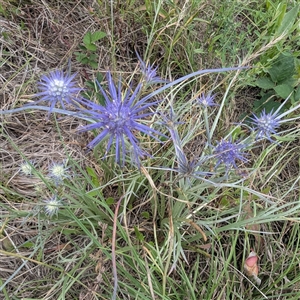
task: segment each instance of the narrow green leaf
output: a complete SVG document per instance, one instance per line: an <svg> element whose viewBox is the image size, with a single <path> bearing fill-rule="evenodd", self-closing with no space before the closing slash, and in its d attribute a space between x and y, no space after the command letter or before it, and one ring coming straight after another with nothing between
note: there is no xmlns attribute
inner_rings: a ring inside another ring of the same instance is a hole
<svg viewBox="0 0 300 300"><path fill-rule="evenodd" d="M194 53L198 54L202 54L206 52L201 48L197 48L199 49L194 49Z"/></svg>
<svg viewBox="0 0 300 300"><path fill-rule="evenodd" d="M300 79L300 59L296 59L294 60L295 66L295 68L297 79ZM300 47L300 44L299 45Z"/></svg>
<svg viewBox="0 0 300 300"><path fill-rule="evenodd" d="M294 96L294 100L297 102L300 101L300 85L299 85L295 92Z"/></svg>
<svg viewBox="0 0 300 300"><path fill-rule="evenodd" d="M278 29L282 24L284 17L286 13L287 5L286 3L281 2L276 8L276 10L274 18L276 21L274 30L276 31L274 32L278 31Z"/></svg>
<svg viewBox="0 0 300 300"><path fill-rule="evenodd" d="M144 239L144 235L140 232L136 226L134 226L134 228L135 234L138 240L142 242Z"/></svg>
<svg viewBox="0 0 300 300"><path fill-rule="evenodd" d="M22 243L22 247L27 248L33 248L35 245L36 244L30 241L28 241L26 242L23 244Z"/></svg>
<svg viewBox="0 0 300 300"><path fill-rule="evenodd" d="M99 179L94 169L90 167L87 167L86 169L88 174L89 174L93 183L94 187L98 187L100 186Z"/></svg>
<svg viewBox="0 0 300 300"><path fill-rule="evenodd" d="M295 22L296 21L299 10L299 5L297 5L294 7L289 11L285 14L283 20L281 24L277 30L276 34L279 35L286 33L291 29Z"/></svg>

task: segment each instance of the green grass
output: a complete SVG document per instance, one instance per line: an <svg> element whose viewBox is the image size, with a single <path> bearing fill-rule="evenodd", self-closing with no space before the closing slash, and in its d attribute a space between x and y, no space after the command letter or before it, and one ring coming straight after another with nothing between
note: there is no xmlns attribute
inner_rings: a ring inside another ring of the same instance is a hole
<svg viewBox="0 0 300 300"><path fill-rule="evenodd" d="M249 150L248 162L226 176L221 172L212 181L183 177L170 170L177 167L174 145L170 140L159 143L136 133L144 148L150 150L153 157L143 160L141 170L127 163L123 169L115 165L113 154L104 159L105 146L100 145L94 152L86 153L85 147L95 133L78 134L76 129L85 122L75 117L59 115L45 122L45 112L32 111L0 116L0 299L163 299L168 300L187 299L298 299L300 291L299 258L300 249L299 238L300 205L299 200L299 130L297 109L286 118L297 118L281 127L280 145L263 142ZM289 12L297 9L297 1L161 1L71 1L44 1L46 5L33 0L25 5L0 1L0 16L6 21L1 37L2 44L0 110L19 107L31 100L41 74L56 68L67 68L69 59L82 87L109 68L116 80L121 73L124 82L139 75L135 50L147 61L158 66L159 75L172 80L201 69L248 65L249 70L201 76L175 86L156 97L163 100L157 110L166 113L172 106L178 117L178 130L186 154L191 161L209 152L208 140L214 144L222 138L232 135L235 140L246 139L249 131L239 123L252 112L254 101L260 100L260 90L254 83L258 77L263 76L281 53L290 52L297 62L299 58L299 10L293 19ZM98 70L75 59L86 32L104 31L107 36L96 42ZM252 248L258 255L260 286L244 272L244 263ZM52 162L66 162L68 176L59 187L47 176ZM216 92L219 106L207 111L195 106L195 98L210 91ZM54 194L58 195L62 205L52 219L44 213L45 200ZM20 172L20 164L25 161L34 162L33 175L27 176ZM169 136L168 130L153 118L150 122ZM206 168L213 169L211 162L203 162ZM299 86L299 76L295 80Z"/></svg>

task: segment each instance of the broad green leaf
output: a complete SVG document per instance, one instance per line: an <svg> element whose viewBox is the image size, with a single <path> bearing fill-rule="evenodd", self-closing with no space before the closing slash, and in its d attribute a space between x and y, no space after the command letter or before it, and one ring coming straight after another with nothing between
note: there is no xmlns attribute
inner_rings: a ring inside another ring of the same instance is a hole
<svg viewBox="0 0 300 300"><path fill-rule="evenodd" d="M261 88L266 90L269 89L273 88L275 85L275 84L271 79L266 77L261 77L263 78L258 78L255 83L256 85L257 86Z"/></svg>
<svg viewBox="0 0 300 300"><path fill-rule="evenodd" d="M86 48L91 51L96 51L97 49L96 45L94 44L86 44Z"/></svg>
<svg viewBox="0 0 300 300"><path fill-rule="evenodd" d="M79 52L75 52L76 58L79 62L83 62L84 59L87 58L85 54Z"/></svg>
<svg viewBox="0 0 300 300"><path fill-rule="evenodd" d="M294 57L290 54L288 53L286 54L281 54L274 62L272 66L268 71L270 75L273 82L278 83L282 83L282 82L290 79L293 80L292 77L294 75L295 71Z"/></svg>
<svg viewBox="0 0 300 300"><path fill-rule="evenodd" d="M115 203L115 199L111 197L110 197L106 199L106 203L109 205L113 205Z"/></svg>
<svg viewBox="0 0 300 300"><path fill-rule="evenodd" d="M108 35L104 32L100 31L98 31L94 32L91 36L91 42L93 43L107 36Z"/></svg>
<svg viewBox="0 0 300 300"><path fill-rule="evenodd" d="M255 110L255 112L260 111L259 108L263 108L265 103L269 101L273 98L274 95L276 95L274 90L269 90L265 93L261 93L261 98L259 100L255 100L253 106Z"/></svg>
<svg viewBox="0 0 300 300"><path fill-rule="evenodd" d="M283 84L279 85L275 87L274 88L274 89L279 96L284 99L288 97L293 91L294 90L293 87L287 84Z"/></svg>
<svg viewBox="0 0 300 300"><path fill-rule="evenodd" d="M266 103L265 102L264 107L266 112L268 113L272 111L276 111L280 106L281 104L280 102L270 101Z"/></svg>
<svg viewBox="0 0 300 300"><path fill-rule="evenodd" d="M90 63L89 62L88 56L87 58L86 56L81 59L81 63L86 64Z"/></svg>
<svg viewBox="0 0 300 300"><path fill-rule="evenodd" d="M89 56L90 61L96 61L97 59L97 55L95 53L91 53Z"/></svg>
<svg viewBox="0 0 300 300"><path fill-rule="evenodd" d="M98 63L97 62L92 60L93 61L89 61L89 65L94 69L97 69L98 67Z"/></svg>
<svg viewBox="0 0 300 300"><path fill-rule="evenodd" d="M141 211L141 216L146 219L149 219L150 217L150 215L148 211L143 211L142 213Z"/></svg>
<svg viewBox="0 0 300 300"><path fill-rule="evenodd" d="M86 46L90 44L91 44L92 40L91 32L88 32L84 35L83 42Z"/></svg>
<svg viewBox="0 0 300 300"><path fill-rule="evenodd" d="M253 106L255 110L255 113L259 113L264 110L266 110L267 113L271 112L272 110L274 111L282 104L279 102L277 102L273 100L266 101L268 100L264 97L263 97L259 100L257 100L255 101Z"/></svg>

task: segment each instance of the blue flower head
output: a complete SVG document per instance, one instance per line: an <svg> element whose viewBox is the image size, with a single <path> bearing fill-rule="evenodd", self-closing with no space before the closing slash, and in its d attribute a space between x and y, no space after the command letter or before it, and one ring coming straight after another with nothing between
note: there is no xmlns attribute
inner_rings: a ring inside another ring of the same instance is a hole
<svg viewBox="0 0 300 300"><path fill-rule="evenodd" d="M53 108L54 108L58 102L64 110L65 108L65 104L75 104L76 98L76 94L81 90L73 80L76 74L70 75L64 75L63 71L59 70L50 72L48 75L43 75L40 82L38 83L38 87L40 92L35 95L36 97L40 97L40 100L35 101L35 104L42 102L49 102L50 106L50 111L49 109L48 118L51 113Z"/></svg>
<svg viewBox="0 0 300 300"><path fill-rule="evenodd" d="M273 109L270 113L266 113L265 108L258 117L254 114L253 113L253 118L251 118L252 122L251 122L253 126L254 124L253 130L256 131L256 138L258 139L267 138L269 141L274 142L271 138L271 134L276 134L277 132L276 130L279 128L280 124L280 117L277 112L273 113Z"/></svg>
<svg viewBox="0 0 300 300"><path fill-rule="evenodd" d="M215 95L211 95L211 93L208 93L206 96L203 92L200 97L196 98L197 103L204 108L206 108L214 106L218 106L219 105L214 102Z"/></svg>
<svg viewBox="0 0 300 300"><path fill-rule="evenodd" d="M138 58L140 62L140 65L143 76L146 83L147 84L165 83L169 82L168 80L164 80L157 76L157 71L158 67L153 68L155 67L146 64L142 59L136 51L136 53Z"/></svg>
<svg viewBox="0 0 300 300"><path fill-rule="evenodd" d="M105 105L103 106L87 100L82 102L88 109L82 112L89 115L89 118L93 119L95 123L87 125L80 129L80 132L96 129L101 129L102 131L86 146L91 149L108 137L108 141L106 149L106 154L109 152L113 143L115 144L115 158L117 163L123 165L125 161L126 148L128 148L128 144L130 144L131 154L135 163L139 164L139 158L143 156L149 156L149 154L141 149L138 140L135 135L136 131L157 139L154 135L164 135L159 132L146 125L141 122L143 119L153 115L154 113L149 110L150 107L157 104L157 102L146 103L145 97L139 100L137 98L142 86L141 82L133 92L130 87L123 96L121 89L121 80L119 80L118 87L114 84L110 71L106 73L109 91L109 96L98 83L99 88L105 99Z"/></svg>
<svg viewBox="0 0 300 300"><path fill-rule="evenodd" d="M239 160L243 162L247 161L246 157L245 159L246 153L242 151L245 147L245 145L241 143L235 143L231 141L231 139L228 141L222 139L215 147L213 152L217 161L215 168L217 168L220 164L224 164L226 168L226 172L228 172L231 167L237 168L236 161Z"/></svg>

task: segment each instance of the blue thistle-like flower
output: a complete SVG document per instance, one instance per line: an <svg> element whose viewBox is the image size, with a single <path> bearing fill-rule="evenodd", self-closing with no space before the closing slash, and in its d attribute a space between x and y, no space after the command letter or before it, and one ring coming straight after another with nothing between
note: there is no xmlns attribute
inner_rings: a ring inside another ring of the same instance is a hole
<svg viewBox="0 0 300 300"><path fill-rule="evenodd" d="M148 126L141 123L142 119L152 116L154 113L148 110L151 106L155 105L159 102L146 103L145 97L137 101L137 96L141 90L142 84L140 83L132 93L130 87L123 96L121 90L121 81L120 79L117 89L109 71L106 75L107 78L110 97L107 94L103 89L100 84L98 84L99 88L105 99L105 106L97 104L88 100L81 103L89 108L86 110L82 110L82 113L88 114L89 118L93 119L95 123L87 125L78 131L83 132L95 129L102 129L101 133L94 138L88 145L87 147L92 149L107 137L108 137L108 142L105 155L109 152L113 143L115 143L115 159L118 164L124 164L126 151L126 143L131 144L132 155L135 163L139 164L139 158L143 156L149 156L149 154L141 149L139 145L139 142L135 135L135 132L140 132L150 136L156 139L155 135L159 135L163 136L164 135Z"/></svg>
<svg viewBox="0 0 300 300"><path fill-rule="evenodd" d="M206 108L214 106L218 106L219 105L214 102L215 95L213 95L210 93L209 92L206 96L203 92L200 97L196 98L197 103L204 108Z"/></svg>
<svg viewBox="0 0 300 300"><path fill-rule="evenodd" d="M55 195L50 198L46 200L44 200L45 206L44 205L45 214L49 217L51 218L52 217L55 215L57 215L60 207L62 206L62 202L58 199L56 195Z"/></svg>
<svg viewBox="0 0 300 300"><path fill-rule="evenodd" d="M50 108L48 114L48 118L51 113L52 109L56 106L56 103L60 103L61 107L65 110L65 104L76 104L77 97L77 93L83 89L77 87L77 83L72 80L75 78L76 74L70 75L64 75L63 71L59 70L50 72L48 75L43 75L40 82L38 83L38 87L40 92L34 95L37 97L41 97L40 100L35 101L34 104L37 104L41 102L50 102Z"/></svg>
<svg viewBox="0 0 300 300"><path fill-rule="evenodd" d="M275 134L275 136L280 125L280 120L281 116L279 115L277 110L274 114L272 109L271 113L266 113L265 108L258 117L254 114L253 113L253 118L251 118L252 122L251 122L254 126L253 130L256 131L256 138L258 139L267 138L269 141L274 142L271 138L271 134Z"/></svg>
<svg viewBox="0 0 300 300"><path fill-rule="evenodd" d="M140 62L140 65L143 76L146 83L147 84L165 83L169 82L168 80L164 80L158 76L157 75L157 71L158 67L151 66L146 64L142 59L136 51L136 53L138 58Z"/></svg>
<svg viewBox="0 0 300 300"><path fill-rule="evenodd" d="M215 147L213 151L214 155L217 160L217 162L215 168L217 168L220 164L224 164L226 168L226 172L228 172L231 167L237 168L236 161L239 160L243 162L247 161L246 157L245 159L246 153L242 151L245 149L245 145L241 143L235 143L231 141L231 139L228 141L222 139Z"/></svg>

